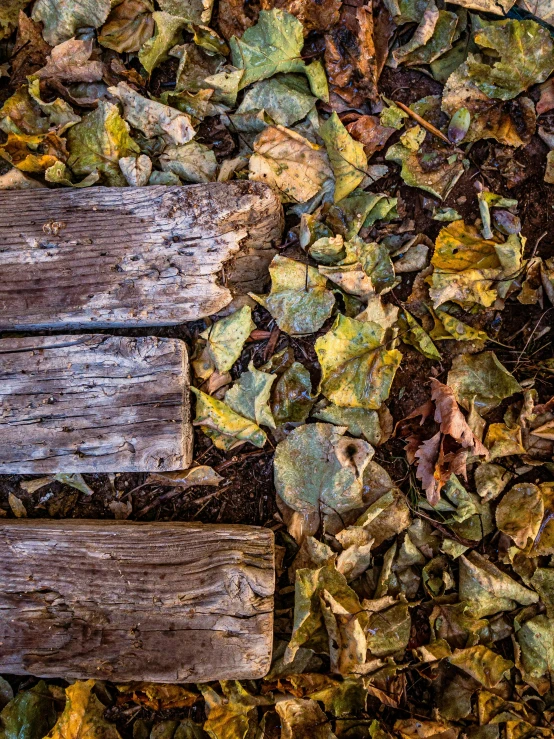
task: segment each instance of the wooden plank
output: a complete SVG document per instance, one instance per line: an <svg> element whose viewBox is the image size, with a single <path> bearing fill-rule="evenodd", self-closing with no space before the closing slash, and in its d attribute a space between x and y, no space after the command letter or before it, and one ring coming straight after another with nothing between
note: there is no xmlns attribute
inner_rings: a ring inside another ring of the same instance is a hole
<svg viewBox="0 0 554 739"><path fill-rule="evenodd" d="M184 682L260 678L268 672L271 658L274 580L274 552L273 533L266 529L244 526L206 526L181 523L150 524L109 521L8 520L0 523L0 672L52 678L77 679L141 680L165 682Z"/></svg>
<svg viewBox="0 0 554 739"><path fill-rule="evenodd" d="M0 330L169 325L213 315L231 301L233 292L260 291L267 276L267 266L274 253L272 247L281 237L283 221L279 198L265 185L245 181L178 187L48 189L0 192Z"/></svg>
<svg viewBox="0 0 554 739"><path fill-rule="evenodd" d="M0 474L35 474L65 472L162 471L186 468L192 459L192 432L189 416L188 358L185 344L179 340L151 337L139 338L99 335L12 338L0 340Z"/></svg>

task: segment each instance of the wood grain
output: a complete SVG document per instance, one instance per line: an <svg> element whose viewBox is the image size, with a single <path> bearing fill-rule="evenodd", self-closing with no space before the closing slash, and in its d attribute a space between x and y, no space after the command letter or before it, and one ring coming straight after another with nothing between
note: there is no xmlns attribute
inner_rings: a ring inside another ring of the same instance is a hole
<svg viewBox="0 0 554 739"><path fill-rule="evenodd" d="M138 338L98 335L54 336L0 339L0 474L38 474L64 472L159 471L182 469L189 466L192 456L192 430L189 417L189 393L188 360L185 344L179 340L150 337Z"/></svg>
<svg viewBox="0 0 554 739"><path fill-rule="evenodd" d="M144 524L112 521L82 521L13 520L0 522L0 673L29 674L48 678L130 680L181 682L260 678L268 672L271 658L274 579L274 552L273 533L266 529L243 526L207 526L182 523Z"/></svg>
<svg viewBox="0 0 554 739"><path fill-rule="evenodd" d="M278 198L265 184L241 182L174 187L53 189L0 192L0 330L61 329L170 325L215 314L231 301L233 293L260 292L268 275L267 267L274 253L272 246L280 239L283 225L282 209Z"/></svg>

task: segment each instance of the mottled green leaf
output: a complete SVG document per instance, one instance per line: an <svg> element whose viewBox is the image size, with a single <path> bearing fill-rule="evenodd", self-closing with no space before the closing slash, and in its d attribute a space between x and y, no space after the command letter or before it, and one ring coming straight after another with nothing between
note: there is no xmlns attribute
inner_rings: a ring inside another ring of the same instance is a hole
<svg viewBox="0 0 554 739"><path fill-rule="evenodd" d="M305 421L315 401L312 395L312 385L309 371L299 362L293 362L279 377L273 388L271 406L274 419L278 423L284 423L291 422L296 423Z"/></svg>
<svg viewBox="0 0 554 739"><path fill-rule="evenodd" d="M366 175L367 165L367 158L365 154L363 144L353 139L340 120L336 112L333 112L326 122L320 126L319 134L323 138L335 177L335 190L334 197L335 203L349 195L362 181Z"/></svg>
<svg viewBox="0 0 554 739"><path fill-rule="evenodd" d="M411 345L427 358L436 361L440 361L441 355L428 334L417 322L413 316L407 310L402 310L398 320L400 331L400 338L405 343Z"/></svg>
<svg viewBox="0 0 554 739"><path fill-rule="evenodd" d="M277 376L272 374L257 370L251 361L247 372L242 373L239 378L225 394L225 403L236 413L255 422L259 425L265 425L275 429L275 424L269 404L270 395L272 386Z"/></svg>
<svg viewBox="0 0 554 739"><path fill-rule="evenodd" d="M312 94L305 78L298 75L284 75L280 74L270 79L257 82L247 91L240 105L235 112L239 114L251 111L265 110L277 124L288 127L305 117L314 106L316 99Z"/></svg>
<svg viewBox="0 0 554 739"><path fill-rule="evenodd" d="M209 353L217 371L221 373L229 371L240 356L245 342L249 335L256 327L251 316L251 308L246 305L230 315L215 322L199 335L206 340Z"/></svg>
<svg viewBox="0 0 554 739"><path fill-rule="evenodd" d="M29 690L19 692L3 709L0 714L0 738L5 739L41 739L46 736L56 722L57 714L55 703L47 685L44 681L40 681L34 687Z"/></svg>
<svg viewBox="0 0 554 739"><path fill-rule="evenodd" d="M162 11L157 11L152 14L155 25L155 33L153 37L146 41L139 52L139 60L149 74L161 63L167 59L169 50L181 41L182 31L187 24L187 18L178 17Z"/></svg>
<svg viewBox="0 0 554 739"><path fill-rule="evenodd" d="M218 166L215 154L210 147L193 140L183 145L166 147L160 158L160 163L164 172L172 172L186 182L201 183L215 181Z"/></svg>
<svg viewBox="0 0 554 739"><path fill-rule="evenodd" d="M50 45L54 46L73 37L78 29L86 27L98 28L105 22L110 11L110 0L37 0L34 6L32 16L34 21L43 23L43 36Z"/></svg>
<svg viewBox="0 0 554 739"><path fill-rule="evenodd" d="M211 438L217 448L228 451L248 441L260 448L264 446L267 437L263 430L254 422L237 414L226 404L192 387L192 392L197 396L195 425L200 426L205 434Z"/></svg>
<svg viewBox="0 0 554 739"><path fill-rule="evenodd" d="M522 392L522 388L512 375L500 362L493 351L489 351L478 354L463 354L454 358L451 369L448 375L447 383L454 391L457 400L466 410L470 410L470 406L473 401L475 407L481 414L485 413L499 405L502 401L515 393Z"/></svg>
<svg viewBox="0 0 554 739"><path fill-rule="evenodd" d="M383 433L378 412L374 410L367 410L363 408L350 408L340 407L334 404L327 404L323 407L318 408L313 417L319 420L339 426L346 426L350 434L357 437L363 437L371 444L375 446L379 445L382 441Z"/></svg>

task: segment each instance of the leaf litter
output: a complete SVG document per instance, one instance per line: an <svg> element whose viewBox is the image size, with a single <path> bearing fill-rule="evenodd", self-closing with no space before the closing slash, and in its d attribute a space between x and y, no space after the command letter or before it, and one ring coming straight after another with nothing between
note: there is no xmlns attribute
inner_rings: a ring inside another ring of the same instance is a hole
<svg viewBox="0 0 554 739"><path fill-rule="evenodd" d="M554 130L554 48L550 2L386 0L348 4L335 0L264 0L257 2L194 0L6 0L0 9L0 188L174 185L240 179L264 182L279 193L287 217L287 237L270 265L266 292L238 298L220 316L156 333L183 338L192 351L197 456L192 469L157 475L70 475L0 480L0 515L222 521L262 524L275 530L278 553L274 660L266 679L195 686L0 679L0 738L132 739L378 739L405 738L530 739L553 736L554 713L554 360L551 341L554 292L554 254L551 237Z"/></svg>

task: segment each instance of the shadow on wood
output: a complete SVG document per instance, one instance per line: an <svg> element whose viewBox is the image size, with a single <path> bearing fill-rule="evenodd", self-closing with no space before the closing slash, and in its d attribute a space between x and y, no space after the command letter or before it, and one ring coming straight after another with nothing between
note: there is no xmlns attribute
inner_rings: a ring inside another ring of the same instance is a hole
<svg viewBox="0 0 554 739"><path fill-rule="evenodd" d="M262 678L270 668L272 645L274 573L274 539L271 530L245 526L207 526L182 523L134 523L111 521L74 521L21 520L0 522L0 672L62 678L183 682Z"/></svg>
<svg viewBox="0 0 554 739"><path fill-rule="evenodd" d="M0 330L57 329L171 325L215 314L231 301L233 293L260 292L268 275L267 268L282 234L283 218L279 197L265 185L245 181L176 187L52 189L0 192Z"/></svg>
<svg viewBox="0 0 554 739"><path fill-rule="evenodd" d="M190 398L187 350L184 342L174 339L150 337L138 338L98 335L13 338L0 340L0 474L38 474L64 472L166 471L187 468L192 460L192 431L189 415Z"/></svg>

